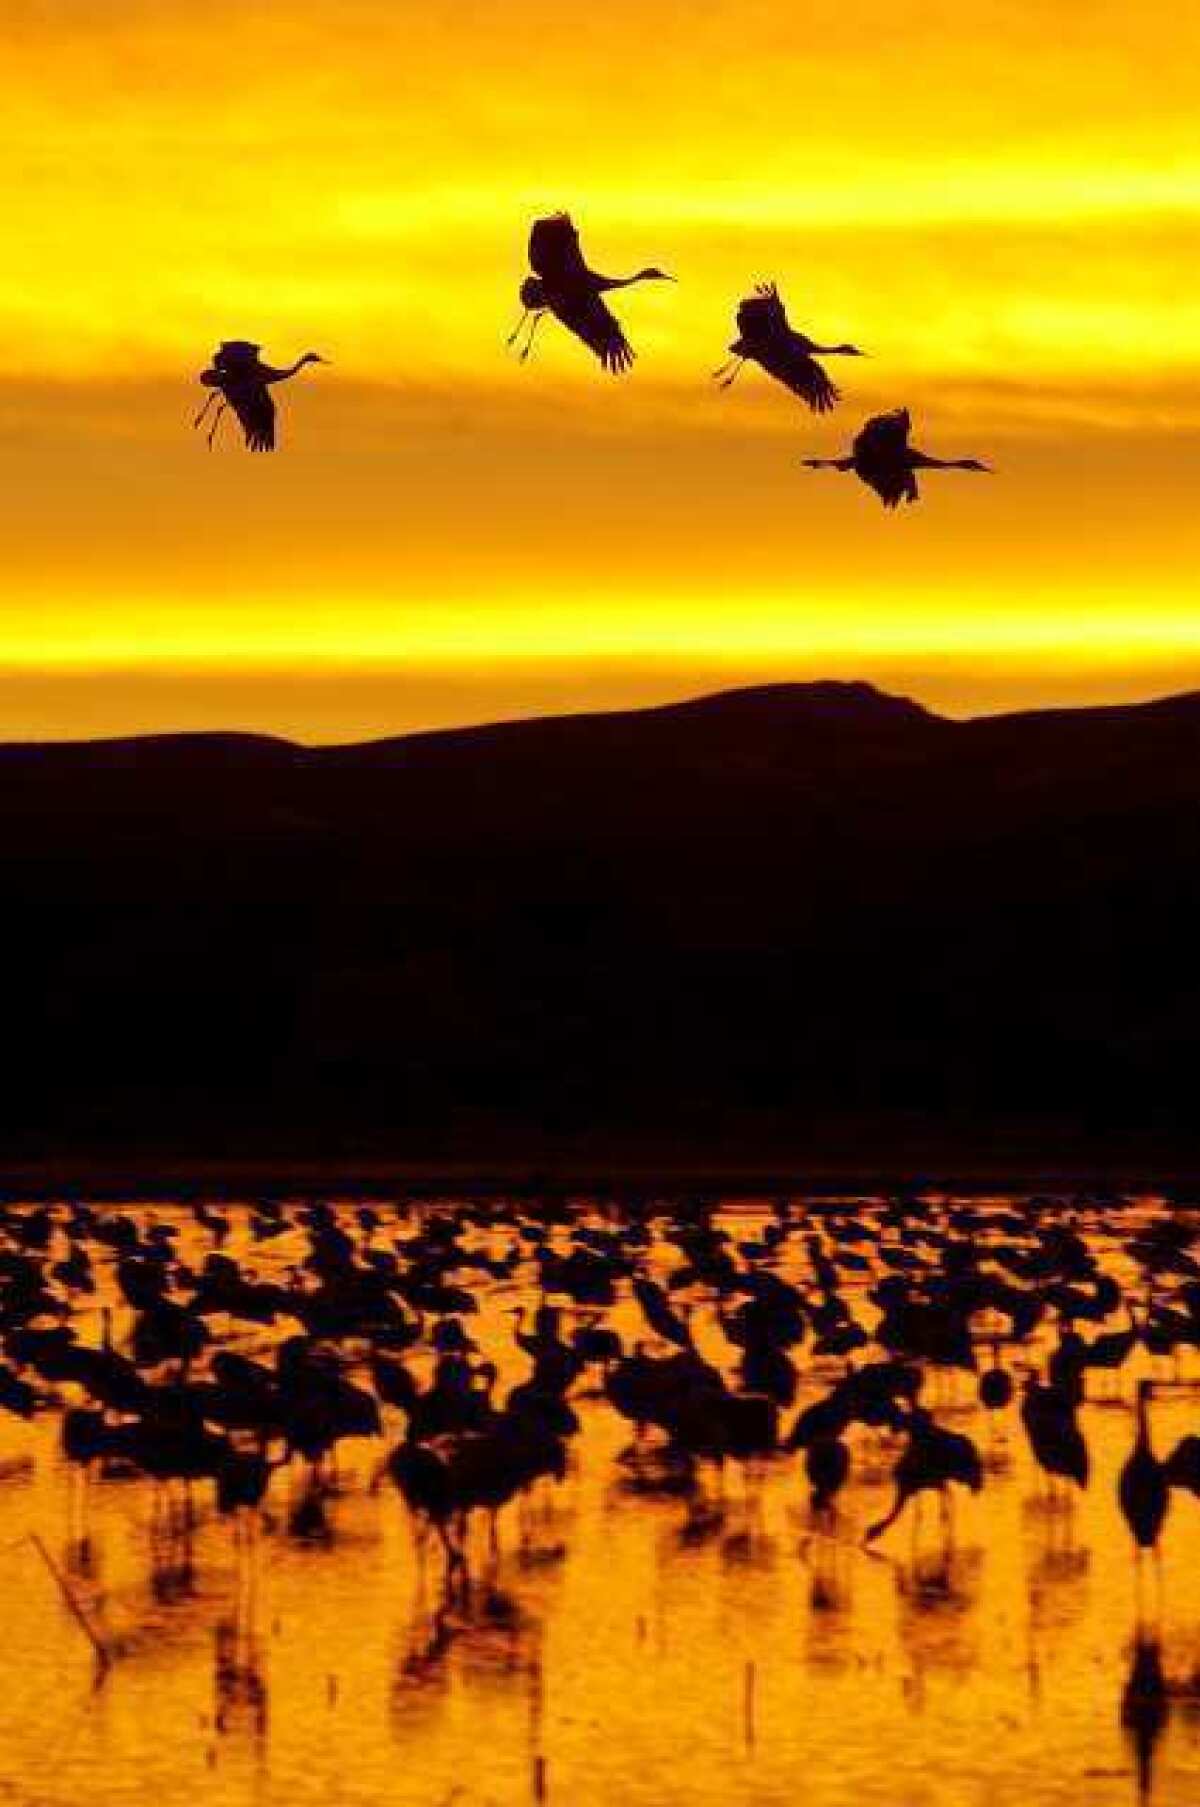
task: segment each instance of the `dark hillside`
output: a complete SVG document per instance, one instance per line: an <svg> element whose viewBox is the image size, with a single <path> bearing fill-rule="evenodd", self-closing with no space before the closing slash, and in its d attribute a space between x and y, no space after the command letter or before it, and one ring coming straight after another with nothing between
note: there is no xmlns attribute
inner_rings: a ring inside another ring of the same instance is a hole
<svg viewBox="0 0 1200 1807"><path fill-rule="evenodd" d="M86 1150L420 1157L432 1150L583 1140L604 1147L859 1150L896 1133L933 1147L1000 1141L1014 1124L1029 1143L1099 1150L1116 1138L1174 1159L1194 1147L1193 1077L1200 1052L1200 699L952 722L862 685L772 686L639 713L544 720L316 750L254 736L190 736L66 746L0 747L4 1040L0 1118L11 1157Z"/></svg>

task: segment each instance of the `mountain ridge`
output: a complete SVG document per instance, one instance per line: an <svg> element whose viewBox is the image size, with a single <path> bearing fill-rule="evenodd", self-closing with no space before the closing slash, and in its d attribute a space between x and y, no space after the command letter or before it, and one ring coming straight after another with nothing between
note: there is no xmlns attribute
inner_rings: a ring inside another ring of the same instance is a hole
<svg viewBox="0 0 1200 1807"><path fill-rule="evenodd" d="M360 741L309 743L258 731L222 729L156 732L84 739L0 741L0 762L38 757L79 758L88 750L111 757L140 751L149 757L182 755L187 752L248 753L279 759L355 755L365 758L415 745L601 726L613 729L659 722L774 719L801 725L847 728L927 725L960 729L1000 724L1075 723L1200 716L1200 691L1173 693L1131 702L1065 706L961 716L945 716L909 697L889 692L863 680L815 680L730 687L678 700L627 709L570 711L414 730Z"/></svg>
<svg viewBox="0 0 1200 1807"><path fill-rule="evenodd" d="M553 718L350 747L306 749L265 737L189 736L0 750L0 985L7 1033L0 1041L0 1152L14 1161L107 1150L107 1157L419 1160L424 1153L585 1141L594 1153L636 1145L687 1153L719 1143L729 1163L814 1146L870 1169L870 1148L903 1123L906 1148L947 1139L995 1150L1018 1124L1027 1156L1042 1135L1086 1158L1118 1132L1164 1163L1200 1149L1190 1079L1200 1056L1200 696L1135 705L949 720L866 687L732 691L648 711Z"/></svg>

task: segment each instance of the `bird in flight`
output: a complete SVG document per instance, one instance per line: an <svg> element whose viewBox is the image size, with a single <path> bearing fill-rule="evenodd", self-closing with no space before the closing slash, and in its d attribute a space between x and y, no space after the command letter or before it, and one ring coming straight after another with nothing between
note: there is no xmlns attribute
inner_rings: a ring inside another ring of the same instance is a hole
<svg viewBox="0 0 1200 1807"><path fill-rule="evenodd" d="M731 359L712 374L722 387L731 387L746 360L756 362L770 375L806 403L816 413L829 412L840 398L840 392L815 359L815 354L855 356L867 355L851 343L820 345L790 326L784 304L775 284L758 284L753 294L742 301L736 311L737 338L730 346Z"/></svg>
<svg viewBox="0 0 1200 1807"><path fill-rule="evenodd" d="M992 468L975 458L940 459L919 451L908 443L912 420L906 408L869 418L855 438L849 456L831 459L808 458L802 461L810 469L833 469L854 473L877 494L886 508L894 509L902 502L915 503L920 497L915 473L928 469L955 469L988 473Z"/></svg>
<svg viewBox="0 0 1200 1807"><path fill-rule="evenodd" d="M672 281L676 279L653 265L624 278L607 277L591 270L584 260L576 227L565 212L535 221L530 234L528 257L534 275L522 282L519 294L524 314L507 342L511 346L517 342L528 320L533 319L520 355L522 363L529 357L539 323L547 311L553 315L598 357L603 367L616 375L629 369L635 356L616 318L602 299L604 293L645 281Z"/></svg>
<svg viewBox="0 0 1200 1807"><path fill-rule="evenodd" d="M261 346L243 341L226 341L219 346L208 369L201 373L200 382L213 391L192 424L198 429L215 401L220 401L207 437L210 450L225 407L232 409L242 428L247 447L253 452L272 451L276 445L276 409L270 393L270 386L290 378L307 364L329 362L314 351L306 352L289 367L276 368L261 362Z"/></svg>

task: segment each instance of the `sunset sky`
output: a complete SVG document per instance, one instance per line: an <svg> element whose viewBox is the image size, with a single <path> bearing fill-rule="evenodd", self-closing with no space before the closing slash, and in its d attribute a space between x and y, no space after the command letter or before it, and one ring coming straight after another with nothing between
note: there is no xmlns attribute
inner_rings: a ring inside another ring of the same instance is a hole
<svg viewBox="0 0 1200 1807"><path fill-rule="evenodd" d="M955 713L1200 687L1200 498L1200 9L1124 0L686 0L614 0L590 9L555 0L6 0L0 25L6 100L0 247L0 737L234 725L327 740L531 711L650 701L763 678L865 676ZM593 264L616 274L659 262L680 278L618 298L639 363L616 381L551 322L525 368L506 355L531 218L562 206L574 212ZM779 281L797 325L873 354L835 367L847 399L825 422L750 369L728 395L713 388L739 296L764 277ZM334 360L281 391L282 449L252 460L230 432L210 457L190 425L211 347L230 336L254 338L279 363L312 346ZM902 402L930 451L986 456L998 475L930 478L923 506L893 518L850 478L802 470L800 457L842 451L866 413Z"/></svg>

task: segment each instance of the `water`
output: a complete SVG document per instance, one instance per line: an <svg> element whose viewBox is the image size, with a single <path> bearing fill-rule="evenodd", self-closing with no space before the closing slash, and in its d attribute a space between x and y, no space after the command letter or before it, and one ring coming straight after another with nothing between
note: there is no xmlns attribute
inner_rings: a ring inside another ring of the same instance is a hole
<svg viewBox="0 0 1200 1807"><path fill-rule="evenodd" d="M958 1495L949 1537L934 1500L904 1519L868 1554L858 1539L887 1502L896 1446L862 1430L853 1436L853 1470L832 1535L813 1527L796 1457L711 1484L701 1507L637 1491L620 1457L631 1431L601 1399L582 1397L570 1476L504 1513L494 1560L482 1524L473 1535L471 1596L445 1607L437 1542L423 1548L402 1501L378 1469L389 1440L345 1445L336 1495L308 1514L300 1477L277 1476L260 1531L243 1536L213 1512L210 1487L197 1487L195 1527L185 1530L180 1497L133 1478L84 1484L61 1460L55 1413L26 1424L0 1417L0 1799L29 1807L122 1806L357 1807L381 1802L464 1807L530 1802L845 1807L990 1807L1138 1801L1135 1742L1121 1715L1137 1634L1159 1639L1168 1688L1165 1723L1152 1744L1151 1799L1176 1804L1200 1798L1200 1501L1174 1495L1160 1562L1136 1563L1115 1502L1115 1477L1131 1446L1133 1379L1177 1371L1141 1352L1114 1383L1093 1374L1082 1419L1093 1458L1092 1484L1071 1513L1048 1506L1013 1407L995 1423L975 1405L971 1376L935 1377L930 1397L940 1420L975 1437L988 1466L981 1496ZM473 1332L511 1380L528 1367L510 1339L525 1287L505 1281L484 1290ZM1182 1390L1154 1399L1152 1427L1160 1453L1195 1424L1196 1406ZM117 1654L105 1675L29 1533L38 1533L88 1619ZM263 1271L288 1265L300 1246L293 1238L247 1256ZM1095 1230L1107 1266L1127 1276L1117 1239ZM804 1387L805 1401L843 1367L831 1362ZM728 1364L728 1351L706 1321L701 1343ZM622 1303L613 1322L636 1335L634 1308ZM186 1217L185 1245L208 1246ZM239 1213L234 1255L250 1248Z"/></svg>

